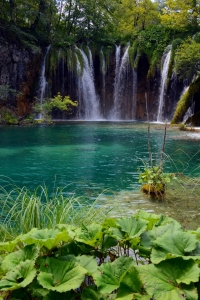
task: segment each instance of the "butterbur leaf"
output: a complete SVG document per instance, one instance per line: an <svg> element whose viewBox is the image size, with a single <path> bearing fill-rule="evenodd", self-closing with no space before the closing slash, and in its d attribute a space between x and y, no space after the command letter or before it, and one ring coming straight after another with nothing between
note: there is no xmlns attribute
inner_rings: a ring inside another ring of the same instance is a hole
<svg viewBox="0 0 200 300"><path fill-rule="evenodd" d="M11 270L13 269L22 261L30 260L35 261L39 254L39 249L37 246L33 245L28 245L24 247L24 249L16 251L7 255L2 262L1 267L4 270Z"/></svg>
<svg viewBox="0 0 200 300"><path fill-rule="evenodd" d="M131 239L137 237L138 237L146 230L147 226L147 221L141 219L137 220L136 218L132 216L133 217L127 218L122 218L116 221L116 223L120 228L122 231L126 233L126 235L127 239Z"/></svg>
<svg viewBox="0 0 200 300"><path fill-rule="evenodd" d="M123 277L126 273L129 268L135 265L135 263L131 257L128 257L122 256L118 258L113 262L110 262L102 264L99 268L100 272L94 275L94 279L99 291L104 294L113 292L114 290L118 288Z"/></svg>
<svg viewBox="0 0 200 300"><path fill-rule="evenodd" d="M98 251L103 252L104 252L112 247L116 246L118 242L115 238L112 237L107 234L106 233L103 237L103 240L98 249Z"/></svg>
<svg viewBox="0 0 200 300"><path fill-rule="evenodd" d="M85 226L86 225L82 224L81 228L77 228L76 233L75 240L77 241L93 247L94 247L98 246L101 242L102 236L102 226L98 224L92 223L91 225Z"/></svg>
<svg viewBox="0 0 200 300"><path fill-rule="evenodd" d="M152 230L147 231L143 233L142 232L140 243L141 246L148 248L152 248L157 238L162 237L165 233L166 232L170 230L173 231L181 230L181 225L176 222L171 222L161 226L154 226Z"/></svg>
<svg viewBox="0 0 200 300"><path fill-rule="evenodd" d="M118 241L122 241L126 239L126 235L125 232L124 232L119 228L113 228L111 227L108 231L111 236Z"/></svg>
<svg viewBox="0 0 200 300"><path fill-rule="evenodd" d="M29 291L33 297L39 297L41 298L42 296L42 299L49 294L49 291L46 289L45 289L40 285L39 284L35 278L34 280L29 286Z"/></svg>
<svg viewBox="0 0 200 300"><path fill-rule="evenodd" d="M0 251L3 252L9 252L9 253L13 252L13 251L16 247L20 240L20 237L22 236L18 236L15 240L6 242L1 242L0 245Z"/></svg>
<svg viewBox="0 0 200 300"><path fill-rule="evenodd" d="M148 222L147 226L147 230L151 230L153 228L154 224L158 223L163 217L162 215L158 215L150 213L146 212L148 211L143 210L139 210L136 214L135 217L138 221L138 219L142 219Z"/></svg>
<svg viewBox="0 0 200 300"><path fill-rule="evenodd" d="M136 268L135 267L131 267L133 268L129 269L123 278L120 284L120 286L117 293L117 298L115 299L124 300L130 300L134 299L133 296L133 294L137 293L141 294L142 290L142 283L140 279Z"/></svg>
<svg viewBox="0 0 200 300"><path fill-rule="evenodd" d="M163 235L156 239L153 250L152 249L151 259L154 264L158 263L166 259L181 256L185 256L189 255L189 253L197 247L197 241L196 236L191 234L187 232L184 232L180 230L176 231L168 230L170 231L165 232Z"/></svg>
<svg viewBox="0 0 200 300"><path fill-rule="evenodd" d="M12 270L7 273L6 276L4 276L0 282L0 290L13 290L25 287L31 283L36 275L36 270L34 266L34 261L27 260L21 262Z"/></svg>
<svg viewBox="0 0 200 300"><path fill-rule="evenodd" d="M40 230L35 228L28 233L22 236L21 241L22 241L27 244L35 244L41 247L43 246L50 250L57 245L62 241L67 242L71 239L67 232L68 231L61 231L57 229L44 229Z"/></svg>
<svg viewBox="0 0 200 300"><path fill-rule="evenodd" d="M76 257L76 259L83 268L87 270L87 274L92 276L96 273L97 269L98 268L96 259L94 257L86 255L84 255Z"/></svg>
<svg viewBox="0 0 200 300"><path fill-rule="evenodd" d="M81 295L81 300L108 300L117 298L115 294L115 298L111 298L110 295L104 295L100 293L101 292L95 290L95 287L91 286L88 287L83 289L83 291Z"/></svg>
<svg viewBox="0 0 200 300"><path fill-rule="evenodd" d="M190 300L197 300L198 298L197 292L195 287L193 283L198 282L199 278L199 270L197 266L194 261L190 260L184 260L181 258L176 258L164 261L157 265L152 265L154 264L140 266L137 268L139 272L141 279L148 294L155 299L176 300L180 299L181 300L187 295L194 295L187 299ZM196 294L195 298L193 296Z"/></svg>
<svg viewBox="0 0 200 300"><path fill-rule="evenodd" d="M103 227L103 229L109 229L111 227L115 228L116 226L117 228L116 221L118 219L112 218L108 218L106 219L105 219L102 225Z"/></svg>
<svg viewBox="0 0 200 300"><path fill-rule="evenodd" d="M81 254L81 250L80 248L75 241L71 241L59 248L59 250L55 252L56 257L69 255L72 254L76 256L80 255Z"/></svg>
<svg viewBox="0 0 200 300"><path fill-rule="evenodd" d="M49 290L60 292L66 292L79 287L83 281L87 272L87 270L81 267L75 260L67 261L61 261L57 259L48 257L45 261L44 259L42 266L41 264L40 272L37 278L40 285Z"/></svg>

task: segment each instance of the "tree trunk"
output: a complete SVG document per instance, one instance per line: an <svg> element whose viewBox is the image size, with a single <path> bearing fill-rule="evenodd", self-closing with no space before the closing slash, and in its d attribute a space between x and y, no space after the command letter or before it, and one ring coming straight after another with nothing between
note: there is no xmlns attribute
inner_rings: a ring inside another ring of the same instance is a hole
<svg viewBox="0 0 200 300"><path fill-rule="evenodd" d="M11 23L15 23L15 5L14 0L9 0L10 8L10 21Z"/></svg>

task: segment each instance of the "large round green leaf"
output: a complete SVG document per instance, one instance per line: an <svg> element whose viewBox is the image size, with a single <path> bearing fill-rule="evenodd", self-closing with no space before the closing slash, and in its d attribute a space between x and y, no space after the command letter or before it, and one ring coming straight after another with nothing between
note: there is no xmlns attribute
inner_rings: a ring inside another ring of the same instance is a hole
<svg viewBox="0 0 200 300"><path fill-rule="evenodd" d="M145 289L149 295L157 300L181 300L187 295L187 300L197 300L198 298L197 291L193 283L198 282L199 278L199 269L193 260L184 260L181 258L176 258L164 261L157 265L152 265L154 264L140 266L137 268L145 288Z"/></svg>
<svg viewBox="0 0 200 300"><path fill-rule="evenodd" d="M0 290L11 290L18 289L24 287L25 287L31 283L36 275L35 262L33 261L27 260L21 262L12 270L7 273L6 276L4 276L0 282Z"/></svg>
<svg viewBox="0 0 200 300"><path fill-rule="evenodd" d="M182 256L188 256L192 250L196 249L197 245L197 241L196 236L188 232L184 232L180 230L169 230L155 240L154 247L152 250L151 259L154 264L161 262L163 260L175 257Z"/></svg>
<svg viewBox="0 0 200 300"><path fill-rule="evenodd" d="M101 294L98 290L97 292L94 286L90 286L85 288L84 288L82 293L81 296L81 300L109 300L116 299L116 294L107 295L103 294L105 295Z"/></svg>
<svg viewBox="0 0 200 300"><path fill-rule="evenodd" d="M110 293L112 292L119 287L120 283L121 282L123 277L126 273L129 268L135 265L136 265L132 258L131 257L121 256L113 262L112 263L110 262L102 264L99 268L100 272L94 275L94 279L99 291L102 293Z"/></svg>
<svg viewBox="0 0 200 300"><path fill-rule="evenodd" d="M13 251L16 247L17 245L20 241L21 235L19 235L15 240L6 242L1 242L0 245L0 251L3 252L13 252Z"/></svg>
<svg viewBox="0 0 200 300"><path fill-rule="evenodd" d="M123 278L120 284L119 290L118 290L116 299L123 300L130 300L134 299L133 297L136 293L141 294L142 292L142 283L138 275L137 269L134 267L130 268Z"/></svg>
<svg viewBox="0 0 200 300"><path fill-rule="evenodd" d="M74 260L67 261L63 261L53 258L48 257L43 262L40 269L40 273L37 278L40 285L47 289L54 291L60 292L64 292L69 291L72 289L75 289L79 287L83 281L87 272L87 270L83 268Z"/></svg>
<svg viewBox="0 0 200 300"><path fill-rule="evenodd" d="M150 230L143 233L142 232L140 243L141 246L146 248L151 249L153 246L157 238L162 237L165 233L166 232L170 230L173 231L181 230L181 225L175 221L163 225L161 226L155 226Z"/></svg>
<svg viewBox="0 0 200 300"><path fill-rule="evenodd" d="M94 247L98 246L101 242L103 233L102 232L102 226L98 224L93 223L87 226L86 227L83 223L82 226L79 228L77 228L76 233L75 240L77 241L85 244Z"/></svg>
<svg viewBox="0 0 200 300"><path fill-rule="evenodd" d="M48 249L50 250L57 245L62 241L65 242L67 242L72 239L71 238L67 232L66 230L61 231L58 229L45 229L39 230L35 228L28 233L22 236L21 241L22 241L27 244L35 244L41 247L44 246Z"/></svg>
<svg viewBox="0 0 200 300"><path fill-rule="evenodd" d="M6 256L2 262L1 267L4 270L11 270L15 268L20 262L28 260L35 261L39 254L39 249L37 246L33 245L28 245L24 247L24 249L19 250L9 254L9 255Z"/></svg>
<svg viewBox="0 0 200 300"><path fill-rule="evenodd" d="M122 231L126 233L126 239L131 239L137 237L138 237L145 231L147 227L147 223L149 223L145 220L139 219L138 220L134 217L133 216L129 218L120 218L120 219L116 221L116 223L120 228Z"/></svg>

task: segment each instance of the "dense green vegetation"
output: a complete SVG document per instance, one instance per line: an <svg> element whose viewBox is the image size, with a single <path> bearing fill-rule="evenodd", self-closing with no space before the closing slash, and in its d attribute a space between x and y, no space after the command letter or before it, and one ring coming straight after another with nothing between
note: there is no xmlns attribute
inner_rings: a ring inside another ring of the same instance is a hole
<svg viewBox="0 0 200 300"><path fill-rule="evenodd" d="M129 218L106 218L103 222L91 223L87 225L75 226L67 224L59 224L53 229L40 229L34 228L26 234L22 234L10 242L0 243L1 259L0 285L1 299L80 299L84 300L105 299L135 299L176 300L180 299L197 300L199 296L199 262L200 256L199 247L200 243L199 230L191 231L184 230L178 222L168 217L148 213L144 211L140 211Z"/></svg>
<svg viewBox="0 0 200 300"><path fill-rule="evenodd" d="M6 37L14 41L22 42L23 46L43 45L51 43L53 45L65 48L76 43L89 42L99 43L104 45L108 45L119 42L137 41L141 49L151 58L156 55L155 50L161 53L168 43L179 36L184 38L188 36L192 36L198 32L199 28L199 18L200 12L199 5L199 1L188 0L186 4L183 0L152 1L148 0L133 1L129 0L99 0L95 1L89 0L64 0L60 1L46 0L41 0L25 2L20 0L9 0L11 1L0 0L2 11L0 22L0 30L2 34L2 40ZM184 47L180 48L184 52Z"/></svg>

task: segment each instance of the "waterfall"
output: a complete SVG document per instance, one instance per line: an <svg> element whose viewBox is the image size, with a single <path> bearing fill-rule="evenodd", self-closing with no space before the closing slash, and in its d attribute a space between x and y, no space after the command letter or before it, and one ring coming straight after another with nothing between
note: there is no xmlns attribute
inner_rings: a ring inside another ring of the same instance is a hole
<svg viewBox="0 0 200 300"><path fill-rule="evenodd" d="M105 108L105 81L106 67L106 63L104 54L102 50L100 51L101 59L101 68L102 84L102 100L104 105L103 110L103 115L105 115L105 110L104 112Z"/></svg>
<svg viewBox="0 0 200 300"><path fill-rule="evenodd" d="M159 97L159 104L157 116L157 122L161 122L163 121L162 116L164 104L165 88L167 78L168 74L169 65L171 52L171 47L170 45L170 50L168 46L166 50L168 50L167 55L165 52L163 58L164 59L162 71L161 76L160 92Z"/></svg>
<svg viewBox="0 0 200 300"><path fill-rule="evenodd" d="M120 46L116 46L116 61L115 74L114 93L114 104L111 116L112 119L116 120L120 120L122 117L121 110L123 105L122 100L122 96L124 96L126 79L128 71L129 63L129 53L128 55L129 46L127 46L123 56L122 57L120 61L120 54L121 50Z"/></svg>
<svg viewBox="0 0 200 300"><path fill-rule="evenodd" d="M76 48L77 53L76 56L77 64L78 86L78 90L79 112L79 118L82 118L86 120L96 120L100 119L100 115L99 102L98 96L96 94L94 82L92 57L90 49L88 48L90 58L88 58L82 49ZM83 67L81 64L80 58L83 62ZM83 107L81 104L83 101Z"/></svg>
<svg viewBox="0 0 200 300"><path fill-rule="evenodd" d="M44 97L47 96L47 92L46 89L47 91L48 81L47 83L45 74L46 64L46 58L48 53L50 49L50 45L46 48L42 64L40 77L39 80L39 88L38 97L40 104L42 104ZM40 119L42 118L42 114L39 114L38 118Z"/></svg>
<svg viewBox="0 0 200 300"><path fill-rule="evenodd" d="M194 101L192 104L188 109L185 114L183 118L183 123L185 123L188 119L194 115L195 103Z"/></svg>
<svg viewBox="0 0 200 300"><path fill-rule="evenodd" d="M136 113L137 97L137 73L133 68L133 98L132 113L132 119L136 119Z"/></svg>

